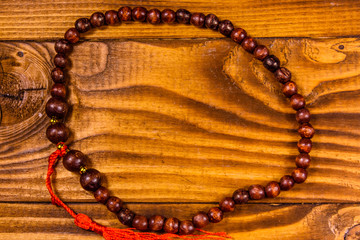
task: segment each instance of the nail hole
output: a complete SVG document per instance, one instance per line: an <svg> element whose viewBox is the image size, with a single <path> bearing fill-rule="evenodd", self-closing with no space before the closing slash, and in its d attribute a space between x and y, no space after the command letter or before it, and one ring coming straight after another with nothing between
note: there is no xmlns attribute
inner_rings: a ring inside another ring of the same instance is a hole
<svg viewBox="0 0 360 240"><path fill-rule="evenodd" d="M23 57L24 55L25 54L21 51L20 50L17 54L19 57Z"/></svg>
<svg viewBox="0 0 360 240"><path fill-rule="evenodd" d="M343 50L344 49L344 45L340 45L337 47L341 50Z"/></svg>

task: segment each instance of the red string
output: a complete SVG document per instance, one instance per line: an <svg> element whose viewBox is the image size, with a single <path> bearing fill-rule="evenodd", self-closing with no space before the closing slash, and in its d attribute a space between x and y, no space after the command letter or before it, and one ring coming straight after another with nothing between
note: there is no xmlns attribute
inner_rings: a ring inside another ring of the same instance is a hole
<svg viewBox="0 0 360 240"><path fill-rule="evenodd" d="M52 153L49 157L49 162L47 174L46 179L46 186L51 196L52 204L63 207L75 220L75 224L79 227L83 229L92 231L97 233L102 236L107 240L170 240L175 238L186 239L190 240L191 239L197 240L206 239L218 239L233 238L224 232L220 232L214 233L205 231L200 229L195 229L204 234L199 235L179 235L167 233L165 234L159 235L155 233L147 232L134 232L135 228L120 229L108 227L102 225L95 222L91 218L84 214L80 213L76 213L63 202L53 191L51 184L51 176L55 171L55 167L58 159L64 156L67 152L67 146L62 142L58 144L58 149Z"/></svg>

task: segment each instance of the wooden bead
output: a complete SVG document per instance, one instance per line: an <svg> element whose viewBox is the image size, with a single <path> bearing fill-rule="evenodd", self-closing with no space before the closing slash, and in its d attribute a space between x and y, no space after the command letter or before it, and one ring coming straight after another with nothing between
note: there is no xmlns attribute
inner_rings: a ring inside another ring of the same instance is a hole
<svg viewBox="0 0 360 240"><path fill-rule="evenodd" d="M207 16L206 14L205 21L205 26L208 28L216 31L218 29L219 21L218 17L216 15L212 14L208 14Z"/></svg>
<svg viewBox="0 0 360 240"><path fill-rule="evenodd" d="M244 49L245 50L250 53L254 53L253 52L257 46L257 42L251 37L247 36L249 37L247 37L242 41L241 45Z"/></svg>
<svg viewBox="0 0 360 240"><path fill-rule="evenodd" d="M75 23L75 27L79 33L84 33L90 30L91 28L91 23L89 19L87 18L82 18L78 19Z"/></svg>
<svg viewBox="0 0 360 240"><path fill-rule="evenodd" d="M249 199L249 195L248 191L247 191L244 189L240 189L236 190L233 194L233 199L236 204L243 204L247 203Z"/></svg>
<svg viewBox="0 0 360 240"><path fill-rule="evenodd" d="M292 107L294 110L298 110L305 107L305 99L302 95L298 94L293 94L295 95L292 95L290 99L290 103Z"/></svg>
<svg viewBox="0 0 360 240"><path fill-rule="evenodd" d="M228 20L224 20L220 22L218 26L218 30L222 35L226 36L230 36L231 34L234 29L234 27L231 21Z"/></svg>
<svg viewBox="0 0 360 240"><path fill-rule="evenodd" d="M292 76L290 71L286 68L285 67L281 67L277 69L274 73L275 78L281 83L283 83L283 84L291 80L291 76Z"/></svg>
<svg viewBox="0 0 360 240"><path fill-rule="evenodd" d="M85 173L83 173L80 177L80 181L81 185L85 190L90 191L96 191L101 185L101 175L99 171L95 169L87 169Z"/></svg>
<svg viewBox="0 0 360 240"><path fill-rule="evenodd" d="M61 119L65 117L68 111L68 105L64 99L56 97L51 97L46 104L45 110L47 114L50 118L55 117L58 119Z"/></svg>
<svg viewBox="0 0 360 240"><path fill-rule="evenodd" d="M96 201L101 203L103 204L107 204L105 203L109 200L110 196L110 191L106 188L102 186L98 188L94 193L94 197Z"/></svg>
<svg viewBox="0 0 360 240"><path fill-rule="evenodd" d="M290 190L294 185L294 179L289 175L285 175L280 179L279 186L280 184L280 189L284 191Z"/></svg>
<svg viewBox="0 0 360 240"><path fill-rule="evenodd" d="M295 94L297 93L297 87L296 83L292 81L289 81L285 83L282 88L282 91L285 96L289 98Z"/></svg>
<svg viewBox="0 0 360 240"><path fill-rule="evenodd" d="M63 70L60 68L57 67L52 70L51 75L52 80L56 83L64 83L65 81L65 76Z"/></svg>
<svg viewBox="0 0 360 240"><path fill-rule="evenodd" d="M264 60L269 55L269 51L267 47L263 45L259 45L254 49L253 53L255 58L260 60Z"/></svg>
<svg viewBox="0 0 360 240"><path fill-rule="evenodd" d="M235 28L231 33L231 39L235 42L239 44L241 44L244 39L246 38L247 34L247 33L244 29L240 28Z"/></svg>
<svg viewBox="0 0 360 240"><path fill-rule="evenodd" d="M160 231L162 230L164 225L165 219L163 216L157 215L155 215L149 218L149 220L148 225L149 223L149 229L152 231Z"/></svg>
<svg viewBox="0 0 360 240"><path fill-rule="evenodd" d="M299 168L303 168L305 169L309 167L310 165L311 160L309 154L305 153L301 153L296 157L295 162L297 167Z"/></svg>
<svg viewBox="0 0 360 240"><path fill-rule="evenodd" d="M146 231L148 228L148 220L145 216L139 215L135 215L134 219L133 217L132 225L133 227L140 231Z"/></svg>
<svg viewBox="0 0 360 240"><path fill-rule="evenodd" d="M120 23L120 21L118 17L118 12L114 10L110 10L105 12L105 21L107 25L114 25L118 23Z"/></svg>
<svg viewBox="0 0 360 240"><path fill-rule="evenodd" d="M255 185L251 185L248 190L249 192L250 199L255 200L259 200L264 198L265 196L265 191L263 186L256 184Z"/></svg>
<svg viewBox="0 0 360 240"><path fill-rule="evenodd" d="M234 200L230 197L226 197L220 201L219 205L220 209L224 212L231 212L235 210L235 204Z"/></svg>
<svg viewBox="0 0 360 240"><path fill-rule="evenodd" d="M176 19L178 23L185 24L189 24L190 22L191 14L188 10L184 9L178 9L176 12Z"/></svg>
<svg viewBox="0 0 360 240"><path fill-rule="evenodd" d="M55 83L52 87L50 93L51 91L51 96L53 97L57 97L65 99L66 97L67 92L66 87L64 84L60 83Z"/></svg>
<svg viewBox="0 0 360 240"><path fill-rule="evenodd" d="M146 19L147 12L146 8L142 7L135 7L132 11L132 16L133 20L141 22L144 22Z"/></svg>
<svg viewBox="0 0 360 240"><path fill-rule="evenodd" d="M131 21L132 19L132 10L129 6L125 6L120 8L119 7L118 13L118 17L120 21Z"/></svg>
<svg viewBox="0 0 360 240"><path fill-rule="evenodd" d="M188 235L194 233L195 229L194 225L193 225L192 221L188 220L184 220L186 221L181 221L179 227L179 234L182 235Z"/></svg>
<svg viewBox="0 0 360 240"><path fill-rule="evenodd" d="M166 220L164 224L163 229L166 233L171 233L173 234L178 232L179 226L179 220L176 218L172 217L167 219Z"/></svg>
<svg viewBox="0 0 360 240"><path fill-rule="evenodd" d="M202 13L193 13L192 15L191 13L190 23L195 26L198 27L203 27L205 22L205 15Z"/></svg>
<svg viewBox="0 0 360 240"><path fill-rule="evenodd" d="M90 22L93 28L94 27L100 27L104 25L105 23L105 17L103 13L99 12L96 12L92 14L90 18Z"/></svg>
<svg viewBox="0 0 360 240"><path fill-rule="evenodd" d="M302 138L298 141L297 146L300 153L309 153L311 151L312 145L312 141L310 139L306 138Z"/></svg>
<svg viewBox="0 0 360 240"><path fill-rule="evenodd" d="M296 114L296 120L300 123L308 123L310 121L311 117L309 110L306 108L301 108L303 109L299 109Z"/></svg>
<svg viewBox="0 0 360 240"><path fill-rule="evenodd" d="M68 128L62 123L58 123L48 126L48 127L46 131L46 135L47 137L52 143L57 144L60 142L66 142L68 138L70 133Z"/></svg>
<svg viewBox="0 0 360 240"><path fill-rule="evenodd" d="M71 43L77 43L80 39L80 33L75 29L77 28L70 28L65 32L64 37L65 39Z"/></svg>
<svg viewBox="0 0 360 240"><path fill-rule="evenodd" d="M55 55L54 59L54 63L56 67L63 68L65 68L68 63L68 61L65 55L61 53L57 53L59 54Z"/></svg>
<svg viewBox="0 0 360 240"><path fill-rule="evenodd" d="M277 197L280 193L280 187L278 183L274 181L270 182L265 186L265 189L266 197L271 198L273 198Z"/></svg>
<svg viewBox="0 0 360 240"><path fill-rule="evenodd" d="M130 210L126 208L123 208L116 214L120 222L124 225L131 227L132 225L133 220L135 216L135 213Z"/></svg>
<svg viewBox="0 0 360 240"><path fill-rule="evenodd" d="M106 203L106 205L109 211L114 212L112 213L117 213L121 210L123 205L123 201L119 198L115 196L111 196Z"/></svg>
<svg viewBox="0 0 360 240"><path fill-rule="evenodd" d="M173 10L169 9L164 9L161 14L161 18L164 23L170 24L175 22L176 20L176 14Z"/></svg>
<svg viewBox="0 0 360 240"><path fill-rule="evenodd" d="M306 170L302 168L297 168L293 170L292 175L293 178L295 182L299 184L304 182L307 178L307 170Z"/></svg>
<svg viewBox="0 0 360 240"><path fill-rule="evenodd" d="M59 53L65 54L71 52L72 50L72 46L70 42L65 39L60 39L57 41L56 42L54 47L56 52Z"/></svg>
<svg viewBox="0 0 360 240"><path fill-rule="evenodd" d="M272 72L274 72L280 67L280 63L279 59L275 56L274 55L270 55L266 57L265 57L263 61L263 66L267 69Z"/></svg>
<svg viewBox="0 0 360 240"><path fill-rule="evenodd" d="M146 19L148 23L153 24L157 24L161 23L161 12L157 9L152 9L147 12L147 17Z"/></svg>
<svg viewBox="0 0 360 240"><path fill-rule="evenodd" d="M312 138L314 136L315 132L315 130L310 123L305 123L301 124L298 130L298 134L299 133L301 137L306 138Z"/></svg>
<svg viewBox="0 0 360 240"><path fill-rule="evenodd" d="M193 216L192 221L195 227L198 228L203 228L209 224L209 218L205 212L201 211L199 212L195 215Z"/></svg>
<svg viewBox="0 0 360 240"><path fill-rule="evenodd" d="M213 223L217 223L221 221L223 218L223 213L221 209L217 207L214 207L210 208L207 214L209 218L209 221Z"/></svg>
<svg viewBox="0 0 360 240"><path fill-rule="evenodd" d="M66 154L63 158L63 164L65 168L69 171L74 172L80 172L80 170L81 168L86 166L87 162L87 158L86 157L81 151L75 150L70 150L70 151L66 153Z"/></svg>

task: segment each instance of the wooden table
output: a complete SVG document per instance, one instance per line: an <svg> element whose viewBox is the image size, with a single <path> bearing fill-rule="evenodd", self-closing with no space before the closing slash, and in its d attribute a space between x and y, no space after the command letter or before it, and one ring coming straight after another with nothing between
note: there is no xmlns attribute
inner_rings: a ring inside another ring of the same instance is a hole
<svg viewBox="0 0 360 240"><path fill-rule="evenodd" d="M279 57L283 65L291 70L301 92L305 97L313 117L311 121L317 132L313 140L312 162L307 181L275 199L266 199L239 206L220 223L208 225L204 230L228 232L234 239L360 239L360 101L360 39L360 2L356 0L310 1L281 0L245 1L110 1L68 1L26 0L22 1L2 0L0 4L0 56L1 70L0 101L2 112L0 133L0 239L102 239L98 235L79 229L65 211L52 205L44 183L47 167L47 158L54 149L44 135L49 122L44 111L44 105L49 97L51 60L54 55L53 44L80 17L88 17L92 12L116 9L123 5L178 9L185 8L193 12L215 13L222 19L228 19L245 29L262 44L269 46L272 53ZM230 196L234 190L279 179L292 171L297 153L296 144L299 138L293 111L281 92L280 84L254 59L239 46L216 32L184 25L168 26L132 23L119 26L101 28L84 35L86 39L76 47L71 55L69 98L73 108L67 120L71 133L71 148L81 150L89 156L92 166L106 175L104 185L126 202L128 207L138 213L148 215L159 214L187 219L199 210L207 210L225 196ZM104 225L123 228L115 216L100 204L96 203L92 195L81 188L78 175L67 171L59 163L54 186L57 192L75 211L85 213Z"/></svg>

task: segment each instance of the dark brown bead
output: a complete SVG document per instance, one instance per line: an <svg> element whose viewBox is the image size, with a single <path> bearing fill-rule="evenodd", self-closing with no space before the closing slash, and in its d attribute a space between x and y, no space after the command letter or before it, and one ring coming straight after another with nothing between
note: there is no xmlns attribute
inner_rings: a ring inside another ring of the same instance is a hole
<svg viewBox="0 0 360 240"><path fill-rule="evenodd" d="M233 196L233 200L234 200L236 204L243 204L247 203L249 199L249 195L248 191L247 191L244 189L239 189L235 191L234 190Z"/></svg>
<svg viewBox="0 0 360 240"><path fill-rule="evenodd" d="M117 213L121 210L123 205L123 201L119 198L115 196L111 196L106 203L106 205L109 211L114 212L112 213Z"/></svg>
<svg viewBox="0 0 360 240"><path fill-rule="evenodd" d="M199 212L195 215L193 216L192 221L195 227L198 228L202 228L209 224L209 219L206 213L202 211Z"/></svg>
<svg viewBox="0 0 360 240"><path fill-rule="evenodd" d="M297 168L293 170L292 175L293 178L295 182L299 184L304 182L307 178L307 170L306 170L302 168Z"/></svg>
<svg viewBox="0 0 360 240"><path fill-rule="evenodd" d="M149 229L152 231L161 231L164 225L165 219L163 216L157 215L155 215L149 218Z"/></svg>
<svg viewBox="0 0 360 240"><path fill-rule="evenodd" d="M86 156L80 151L76 150L70 150L63 158L63 164L65 168L69 171L74 172L80 172L80 169L85 166L86 166L87 160Z"/></svg>
<svg viewBox="0 0 360 240"><path fill-rule="evenodd" d="M294 94L290 99L290 103L293 109L298 110L305 107L305 99L302 95L298 94Z"/></svg>
<svg viewBox="0 0 360 240"><path fill-rule="evenodd" d="M269 55L269 51L267 47L263 45L258 45L254 50L253 55L254 53L254 57L260 60L264 60Z"/></svg>
<svg viewBox="0 0 360 240"><path fill-rule="evenodd" d="M195 26L198 27L203 27L205 22L205 15L202 13L193 13L192 15L191 13L190 23Z"/></svg>
<svg viewBox="0 0 360 240"><path fill-rule="evenodd" d="M299 109L296 114L296 120L300 123L308 123L310 121L311 117L309 110L306 108L301 108L303 109Z"/></svg>
<svg viewBox="0 0 360 240"><path fill-rule="evenodd" d="M307 169L310 165L311 160L309 154L305 153L300 153L296 158L295 162L297 167L306 169L306 167Z"/></svg>
<svg viewBox="0 0 360 240"><path fill-rule="evenodd" d="M255 185L251 185L248 190L249 192L250 199L255 200L259 200L264 198L265 196L265 191L263 186L256 184Z"/></svg>
<svg viewBox="0 0 360 240"><path fill-rule="evenodd" d="M301 137L306 138L312 138L314 136L315 132L315 130L310 123L305 123L301 124L298 130L298 134L299 133Z"/></svg>
<svg viewBox="0 0 360 240"><path fill-rule="evenodd" d="M190 22L191 14L188 10L184 9L178 9L176 12L176 19L178 23L185 24L189 24Z"/></svg>
<svg viewBox="0 0 360 240"><path fill-rule="evenodd" d="M220 201L219 205L220 209L224 212L231 212L235 210L235 204L234 200L230 197L226 197Z"/></svg>
<svg viewBox="0 0 360 240"><path fill-rule="evenodd" d="M110 191L106 188L102 186L100 187L94 192L94 196L97 202L99 202L103 204L107 204L105 203L109 200L110 196Z"/></svg>
<svg viewBox="0 0 360 240"><path fill-rule="evenodd" d="M161 14L161 18L163 22L168 24L172 23L176 21L176 14L173 10L169 9L164 9Z"/></svg>
<svg viewBox="0 0 360 240"><path fill-rule="evenodd" d="M64 37L65 39L71 43L75 43L79 41L80 39L80 33L75 29L77 28L70 28L65 32Z"/></svg>
<svg viewBox="0 0 360 240"><path fill-rule="evenodd" d="M66 142L68 138L70 133L68 128L65 125L65 124L59 122L59 123L54 124L47 127L46 134L47 137L52 143L57 144L60 142Z"/></svg>
<svg viewBox="0 0 360 240"><path fill-rule="evenodd" d="M146 231L148 228L148 219L144 216L140 215L136 215L133 219L132 224L132 226L138 230L142 231Z"/></svg>
<svg viewBox="0 0 360 240"><path fill-rule="evenodd" d="M132 16L133 20L143 22L146 20L147 11L146 8L142 7L135 7L132 11Z"/></svg>
<svg viewBox="0 0 360 240"><path fill-rule="evenodd" d="M55 55L54 59L54 63L56 67L63 68L65 68L68 63L68 61L65 55L60 53L56 54L58 55Z"/></svg>
<svg viewBox="0 0 360 240"><path fill-rule="evenodd" d="M294 179L289 175L285 175L280 179L279 186L280 184L280 189L284 191L290 190L294 185Z"/></svg>
<svg viewBox="0 0 360 240"><path fill-rule="evenodd" d="M118 23L120 23L120 21L118 17L118 12L114 10L110 10L105 12L105 21L107 25L114 25Z"/></svg>
<svg viewBox="0 0 360 240"><path fill-rule="evenodd" d="M285 83L291 80L291 73L287 68L281 67L277 69L274 74L275 78L281 83Z"/></svg>
<svg viewBox="0 0 360 240"><path fill-rule="evenodd" d="M57 53L61 53L65 54L71 52L72 50L72 46L70 42L64 39L59 39L55 44L55 50Z"/></svg>
<svg viewBox="0 0 360 240"><path fill-rule="evenodd" d="M234 27L231 21L227 20L224 20L220 22L218 26L218 31L225 36L230 36L232 32L234 29Z"/></svg>
<svg viewBox="0 0 360 240"><path fill-rule="evenodd" d="M53 97L66 98L67 90L66 91L66 86L64 84L60 83L56 83L52 86L51 91L51 96Z"/></svg>
<svg viewBox="0 0 360 240"><path fill-rule="evenodd" d="M157 24L161 23L161 12L157 9L152 9L147 12L147 16L146 19L148 23L153 24Z"/></svg>
<svg viewBox="0 0 360 240"><path fill-rule="evenodd" d="M280 63L279 59L275 56L274 55L270 55L266 57L265 57L263 61L263 66L267 69L272 72L274 72L280 67Z"/></svg>
<svg viewBox="0 0 360 240"><path fill-rule="evenodd" d="M179 224L179 220L176 218L173 217L171 218L166 219L165 224L164 222L163 230L167 233L173 233L173 234L178 232Z"/></svg>
<svg viewBox="0 0 360 240"><path fill-rule="evenodd" d="M184 220L186 221L181 221L179 227L179 234L182 235L188 235L194 233L195 229L194 225L193 225L192 221L188 220Z"/></svg>
<svg viewBox="0 0 360 240"><path fill-rule="evenodd" d="M247 36L249 37L247 37L242 41L241 45L247 52L252 53L253 53L253 52L257 46L257 42L251 37Z"/></svg>
<svg viewBox="0 0 360 240"><path fill-rule="evenodd" d="M207 16L206 14L205 21L205 26L210 29L215 30L217 30L218 29L219 21L218 17L216 15L212 14L208 14Z"/></svg>
<svg viewBox="0 0 360 240"><path fill-rule="evenodd" d="M209 218L209 221L213 223L217 223L221 221L223 218L223 212L220 208L216 207L211 207L213 208L210 208L207 214Z"/></svg>
<svg viewBox="0 0 360 240"><path fill-rule="evenodd" d="M121 21L131 21L132 19L132 9L130 7L126 6L119 8L118 13L118 17L120 20Z"/></svg>
<svg viewBox="0 0 360 240"><path fill-rule="evenodd" d="M285 83L282 88L282 91L285 96L289 98L293 95L297 93L297 88L296 83L292 81L289 81Z"/></svg>
<svg viewBox="0 0 360 240"><path fill-rule="evenodd" d="M89 31L91 28L91 23L89 19L87 18L82 18L78 19L75 23L75 28L79 31L77 32L83 33Z"/></svg>
<svg viewBox="0 0 360 240"><path fill-rule="evenodd" d="M312 145L312 141L310 139L306 138L302 138L298 141L297 146L300 153L309 153L311 151Z"/></svg>
<svg viewBox="0 0 360 240"><path fill-rule="evenodd" d="M244 29L240 28L235 28L231 33L231 39L235 42L239 44L241 44L244 39L246 38L247 34L247 33Z"/></svg>
<svg viewBox="0 0 360 240"><path fill-rule="evenodd" d="M265 192L267 197L269 198L273 198L277 197L280 193L280 187L278 183L274 181L270 182L265 186Z"/></svg>
<svg viewBox="0 0 360 240"><path fill-rule="evenodd" d="M132 225L133 220L135 216L135 213L130 210L126 208L122 208L117 214L117 216L120 222L124 225L131 227Z"/></svg>
<svg viewBox="0 0 360 240"><path fill-rule="evenodd" d="M53 97L48 100L48 101L45 108L47 114L50 118L54 117L58 119L61 119L65 117L68 111L68 105L64 99L56 97Z"/></svg>
<svg viewBox="0 0 360 240"><path fill-rule="evenodd" d="M95 169L87 169L85 173L83 173L80 177L80 181L81 185L85 190L92 191L96 191L101 185L101 176L100 172Z"/></svg>
<svg viewBox="0 0 360 240"><path fill-rule="evenodd" d="M63 70L60 68L57 67L52 70L51 75L52 80L56 83L64 83L65 81L65 76Z"/></svg>
<svg viewBox="0 0 360 240"><path fill-rule="evenodd" d="M94 27L100 27L104 25L105 23L105 17L103 13L99 12L96 12L92 14L90 18L90 22L93 28Z"/></svg>

